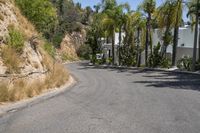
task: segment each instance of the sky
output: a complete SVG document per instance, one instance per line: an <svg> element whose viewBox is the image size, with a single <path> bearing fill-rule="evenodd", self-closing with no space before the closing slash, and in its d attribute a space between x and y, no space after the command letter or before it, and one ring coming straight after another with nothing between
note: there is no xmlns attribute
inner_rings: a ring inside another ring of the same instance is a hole
<svg viewBox="0 0 200 133"><path fill-rule="evenodd" d="M128 2L130 5L132 10L136 10L139 4L140 4L144 1L142 0L117 0L118 4L123 3L124 3ZM98 3L102 2L100 1L102 0L74 0L75 3L79 2L80 4L81 2L82 7L91 6L92 7ZM157 4L157 6L161 5L165 0L156 0ZM186 16L186 10L184 13L184 17L183 17L186 22L188 20Z"/></svg>

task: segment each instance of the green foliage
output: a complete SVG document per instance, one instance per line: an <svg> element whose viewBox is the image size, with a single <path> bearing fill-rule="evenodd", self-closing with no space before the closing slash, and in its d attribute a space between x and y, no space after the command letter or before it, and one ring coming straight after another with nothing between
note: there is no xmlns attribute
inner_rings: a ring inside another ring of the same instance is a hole
<svg viewBox="0 0 200 133"><path fill-rule="evenodd" d="M52 41L52 42L55 47L56 48L60 48L60 45L63 39L64 35L65 34L59 33L57 33L53 36Z"/></svg>
<svg viewBox="0 0 200 133"><path fill-rule="evenodd" d="M22 51L24 46L25 40L24 36L19 30L15 29L15 28L14 26L10 26L8 30L9 30L9 35L7 39L8 45L15 49L18 53L22 53Z"/></svg>
<svg viewBox="0 0 200 133"><path fill-rule="evenodd" d="M124 46L120 48L120 52L121 58L120 56L121 62L122 65L131 66L135 66L136 64L136 50L132 47L128 46Z"/></svg>
<svg viewBox="0 0 200 133"><path fill-rule="evenodd" d="M91 50L90 46L87 44L83 44L85 45L81 45L77 52L78 56L84 59L90 59L90 54L92 53Z"/></svg>
<svg viewBox="0 0 200 133"><path fill-rule="evenodd" d="M178 59L177 66L178 68L182 70L184 70L191 71L192 69L192 58L188 56L184 56L184 57L179 60Z"/></svg>
<svg viewBox="0 0 200 133"><path fill-rule="evenodd" d="M167 58L165 58L162 56L160 51L161 45L162 44L158 43L157 46L154 46L152 55L149 56L149 63L150 67L154 67L152 68L156 67L169 68L170 66L170 60Z"/></svg>
<svg viewBox="0 0 200 133"><path fill-rule="evenodd" d="M47 41L44 45L44 49L48 54L54 58L55 56L55 51L56 53L55 49L51 43L50 45Z"/></svg>
<svg viewBox="0 0 200 133"><path fill-rule="evenodd" d="M158 46L154 46L152 55L150 55L149 60L149 65L152 67L156 67L160 66L162 59L162 57L160 51L161 46L159 42L157 45Z"/></svg>
<svg viewBox="0 0 200 133"><path fill-rule="evenodd" d="M52 33L57 22L57 17L56 10L53 6L51 2L48 1L50 0L15 0L16 4L18 5L22 12L36 27L38 31L42 32L45 36L45 37L49 38L50 34Z"/></svg>

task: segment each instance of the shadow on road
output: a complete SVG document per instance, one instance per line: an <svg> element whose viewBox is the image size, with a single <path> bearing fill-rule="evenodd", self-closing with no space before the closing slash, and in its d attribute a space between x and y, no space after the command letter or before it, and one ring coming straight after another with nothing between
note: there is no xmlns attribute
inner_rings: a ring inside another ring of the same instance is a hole
<svg viewBox="0 0 200 133"><path fill-rule="evenodd" d="M85 63L80 63L80 68L78 69L102 69L110 71L115 71L118 73L122 73L126 72L131 73L127 75L130 76L138 76L137 81L133 81L132 83L145 84L146 87L154 87L163 88L168 87L166 88L176 89L193 90L200 91L200 77L199 75L191 74L186 74L174 72L155 71L143 69L133 68L130 69L109 67L103 66L89 66L88 63L84 62Z"/></svg>

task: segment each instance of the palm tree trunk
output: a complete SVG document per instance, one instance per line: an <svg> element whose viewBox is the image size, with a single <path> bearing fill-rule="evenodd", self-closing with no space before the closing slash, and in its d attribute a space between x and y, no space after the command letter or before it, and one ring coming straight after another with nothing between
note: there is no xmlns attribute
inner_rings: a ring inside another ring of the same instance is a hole
<svg viewBox="0 0 200 133"><path fill-rule="evenodd" d="M122 31L122 26L120 26L119 29L119 58L118 56L119 61L119 65L121 65L121 50L120 52L121 45L122 35L121 37Z"/></svg>
<svg viewBox="0 0 200 133"><path fill-rule="evenodd" d="M113 30L112 37L112 65L116 64L115 63L115 30Z"/></svg>
<svg viewBox="0 0 200 133"><path fill-rule="evenodd" d="M195 71L196 59L197 45L198 41L197 43L198 35L198 29L199 31L198 26L199 23L198 12L199 14L198 10L199 0L197 0L196 11L196 21L195 28L194 43L193 54L192 67L192 71Z"/></svg>
<svg viewBox="0 0 200 133"><path fill-rule="evenodd" d="M199 39L198 37L199 42L197 43L199 43L198 48L198 53L199 51L198 55L199 55L198 59L200 62L200 28L199 30Z"/></svg>
<svg viewBox="0 0 200 133"><path fill-rule="evenodd" d="M177 48L178 42L179 30L179 26L178 26L174 28L174 34L173 43L173 47L172 60L172 66L175 66L176 62L176 60Z"/></svg>
<svg viewBox="0 0 200 133"><path fill-rule="evenodd" d="M149 34L148 25L149 25L147 21L146 26L146 38L145 51L145 66L148 67L148 54L149 40Z"/></svg>
<svg viewBox="0 0 200 133"><path fill-rule="evenodd" d="M140 44L139 46L140 42L140 28L138 28L137 31L137 67L140 67L141 63L141 55Z"/></svg>
<svg viewBox="0 0 200 133"><path fill-rule="evenodd" d="M175 66L176 65L176 61L177 47L178 43L179 31L179 18L180 18L179 14L179 10L183 10L181 9L180 9L182 2L182 0L176 1L178 2L177 5L178 3L178 8L176 16L176 21L174 29L174 35L173 42L173 46L172 61L172 66Z"/></svg>

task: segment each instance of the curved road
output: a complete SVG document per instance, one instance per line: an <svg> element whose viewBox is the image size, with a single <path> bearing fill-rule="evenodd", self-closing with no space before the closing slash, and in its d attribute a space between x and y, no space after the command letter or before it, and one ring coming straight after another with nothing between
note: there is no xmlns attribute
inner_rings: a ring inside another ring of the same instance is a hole
<svg viewBox="0 0 200 133"><path fill-rule="evenodd" d="M0 118L0 133L200 133L200 76L191 75L177 74L165 72L160 72L120 69L109 69L97 68L89 66L85 63L75 63L75 64L66 65L73 75L78 79L78 83L71 89L55 97L19 111L8 114Z"/></svg>

